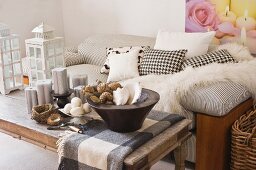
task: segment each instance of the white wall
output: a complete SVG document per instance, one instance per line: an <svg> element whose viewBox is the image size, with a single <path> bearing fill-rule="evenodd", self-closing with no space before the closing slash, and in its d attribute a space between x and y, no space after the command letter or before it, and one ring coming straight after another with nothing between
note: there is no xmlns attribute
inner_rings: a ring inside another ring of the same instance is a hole
<svg viewBox="0 0 256 170"><path fill-rule="evenodd" d="M167 29L173 31L184 31L185 25L185 0L62 0L63 20L65 33L66 45L77 45L89 35L97 33L118 33L149 36L155 36L158 29Z"/></svg>
<svg viewBox="0 0 256 170"><path fill-rule="evenodd" d="M9 25L12 33L20 34L20 37L22 56L25 56L25 45L24 41L25 39L33 37L33 35L31 32L34 27L38 25L43 21L52 26L55 27L57 36L64 36L64 30L62 17L61 0L0 0L0 21Z"/></svg>

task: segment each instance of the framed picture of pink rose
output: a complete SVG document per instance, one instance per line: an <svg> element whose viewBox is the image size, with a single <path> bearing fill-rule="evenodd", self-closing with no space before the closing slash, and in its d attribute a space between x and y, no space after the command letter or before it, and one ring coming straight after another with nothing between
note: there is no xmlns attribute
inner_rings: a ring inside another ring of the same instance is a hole
<svg viewBox="0 0 256 170"><path fill-rule="evenodd" d="M216 31L216 36L213 42L217 44L223 44L229 42L237 42L242 44L246 46L250 49L251 53L256 54L256 0L186 0L186 32L197 32Z"/></svg>

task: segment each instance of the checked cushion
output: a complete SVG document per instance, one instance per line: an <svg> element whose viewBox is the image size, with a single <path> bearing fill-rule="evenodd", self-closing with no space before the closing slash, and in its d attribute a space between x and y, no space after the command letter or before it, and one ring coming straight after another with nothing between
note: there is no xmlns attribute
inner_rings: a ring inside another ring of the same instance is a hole
<svg viewBox="0 0 256 170"><path fill-rule="evenodd" d="M149 49L144 51L144 57L140 66L139 71L140 75L157 74L157 75L164 74L170 74L175 73L181 71L181 66L185 57L187 50L184 49L180 50L168 51L164 50L150 49Z"/></svg>

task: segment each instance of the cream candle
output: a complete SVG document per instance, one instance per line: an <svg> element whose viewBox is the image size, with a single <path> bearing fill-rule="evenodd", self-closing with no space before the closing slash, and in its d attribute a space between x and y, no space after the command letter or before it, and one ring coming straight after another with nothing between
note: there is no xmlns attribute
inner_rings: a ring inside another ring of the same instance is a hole
<svg viewBox="0 0 256 170"><path fill-rule="evenodd" d="M75 88L76 87L82 85L83 86L87 85L88 81L86 73L85 75L76 75L71 77L72 83L71 87Z"/></svg>
<svg viewBox="0 0 256 170"><path fill-rule="evenodd" d="M219 17L222 23L223 22L229 22L233 24L234 25L236 21L236 17L237 18L235 14L234 12L233 14L233 12L229 10L229 6L227 6L225 10L225 11L220 14L219 13Z"/></svg>
<svg viewBox="0 0 256 170"><path fill-rule="evenodd" d="M54 93L56 94L60 94L60 95L68 93L69 89L69 84L68 79L67 72L66 68L56 68L52 70L52 77L54 89Z"/></svg>
<svg viewBox="0 0 256 170"><path fill-rule="evenodd" d="M236 27L240 29L242 29L244 27L246 30L247 31L256 29L256 20L253 18L248 16L248 10L245 10L244 12L244 16L237 18L236 23Z"/></svg>
<svg viewBox="0 0 256 170"><path fill-rule="evenodd" d="M52 88L52 83L50 79L46 80L38 80L36 86L38 97L38 101L39 105L47 104L52 103L53 103Z"/></svg>
<svg viewBox="0 0 256 170"><path fill-rule="evenodd" d="M37 91L35 87L29 87L25 88L25 95L27 107L27 110L29 114L31 113L33 106L39 105L38 104Z"/></svg>
<svg viewBox="0 0 256 170"><path fill-rule="evenodd" d="M246 30L244 26L241 30L241 44L245 45L246 43L246 38L247 34L246 36Z"/></svg>
<svg viewBox="0 0 256 170"><path fill-rule="evenodd" d="M214 4L217 12L218 13L220 13L224 11L227 6L229 6L230 2L230 0L208 0L213 3L211 4Z"/></svg>
<svg viewBox="0 0 256 170"><path fill-rule="evenodd" d="M248 16L256 18L256 0L231 0L230 6L231 11L232 11L238 16L243 16L244 14L244 12L247 8L248 12Z"/></svg>

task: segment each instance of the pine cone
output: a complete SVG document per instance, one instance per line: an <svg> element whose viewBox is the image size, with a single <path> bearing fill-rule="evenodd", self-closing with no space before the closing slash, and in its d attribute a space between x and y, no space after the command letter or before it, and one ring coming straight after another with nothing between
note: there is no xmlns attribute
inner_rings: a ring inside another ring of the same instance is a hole
<svg viewBox="0 0 256 170"><path fill-rule="evenodd" d="M85 85L83 92L84 90L84 94L86 92L90 93L94 93L95 91L94 87L93 87L89 85L87 85L86 87Z"/></svg>
<svg viewBox="0 0 256 170"><path fill-rule="evenodd" d="M107 92L111 92L111 90L106 83L100 83L97 87L97 91L100 93Z"/></svg>
<svg viewBox="0 0 256 170"><path fill-rule="evenodd" d="M121 84L117 82L113 82L113 83L108 84L108 87L113 91L117 90L117 88L122 88Z"/></svg>
<svg viewBox="0 0 256 170"><path fill-rule="evenodd" d="M107 92L103 92L100 97L99 99L100 99L102 103L106 103L108 101L112 102L113 100L113 95L111 93Z"/></svg>

